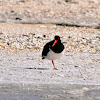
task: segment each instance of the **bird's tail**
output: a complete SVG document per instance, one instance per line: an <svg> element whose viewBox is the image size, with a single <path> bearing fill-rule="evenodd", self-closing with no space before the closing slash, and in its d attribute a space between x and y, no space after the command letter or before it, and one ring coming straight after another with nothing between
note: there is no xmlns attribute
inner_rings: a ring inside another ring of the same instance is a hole
<svg viewBox="0 0 100 100"><path fill-rule="evenodd" d="M42 57L42 59L45 59L45 57Z"/></svg>

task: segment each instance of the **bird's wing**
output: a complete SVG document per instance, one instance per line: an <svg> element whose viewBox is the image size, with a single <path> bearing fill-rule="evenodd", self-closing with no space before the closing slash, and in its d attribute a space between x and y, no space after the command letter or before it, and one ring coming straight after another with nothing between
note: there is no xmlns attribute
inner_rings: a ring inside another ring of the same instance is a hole
<svg viewBox="0 0 100 100"><path fill-rule="evenodd" d="M44 47L42 53L42 57L45 56L47 56L47 54L49 51L53 43L53 41L51 41L47 43Z"/></svg>

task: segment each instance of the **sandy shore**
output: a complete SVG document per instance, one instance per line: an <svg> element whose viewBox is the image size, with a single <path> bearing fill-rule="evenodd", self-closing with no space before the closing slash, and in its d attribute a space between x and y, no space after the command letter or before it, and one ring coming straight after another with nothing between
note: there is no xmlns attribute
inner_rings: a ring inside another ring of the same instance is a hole
<svg viewBox="0 0 100 100"><path fill-rule="evenodd" d="M0 100L100 100L100 0L1 0L0 3ZM64 43L66 41L65 48L65 53L61 60L54 61L56 66L59 70L56 71L52 70L52 65L51 61L47 60L41 60L41 54L44 44L53 39L55 35L59 35Z"/></svg>
<svg viewBox="0 0 100 100"><path fill-rule="evenodd" d="M39 53L24 53L22 54L0 54L0 66L1 80L0 78L1 83L27 83L44 84L77 84L96 85L100 85L100 67L99 69L100 63L100 54L65 54L61 60L56 60L55 63L56 67L60 70L56 71L52 70L52 66L53 68L51 61L47 60L42 60L41 58L41 54Z"/></svg>
<svg viewBox="0 0 100 100"><path fill-rule="evenodd" d="M67 27L48 24L39 24L33 25L25 24L27 25L17 24L12 24L2 23L0 26L0 78L0 100L54 100L100 100L100 48L99 44L100 40L99 35L99 29L86 28L86 27L82 28L74 27ZM56 67L60 70L56 71L52 70L53 65L52 67L51 61L47 60L42 60L41 57L41 52L45 43L53 39L54 35L59 35L62 37L62 41L68 42L65 45L65 53L61 60L56 60L55 63Z"/></svg>
<svg viewBox="0 0 100 100"><path fill-rule="evenodd" d="M0 12L0 22L11 23L24 23L22 24L29 23L36 23L34 24L46 23L51 24L49 23L62 24L60 23L67 25L84 26L88 26L98 28L100 29L100 1L98 0L64 0L9 0L3 0L5 1L0 1L0 7L1 5Z"/></svg>
<svg viewBox="0 0 100 100"><path fill-rule="evenodd" d="M42 60L41 58L41 54L39 53L25 53L11 54L7 53L9 54L0 54L0 94L1 100L14 100L12 99L19 100L100 100L100 67L99 69L100 63L100 54L85 54L79 53L81 54L75 54L71 53L69 54L65 53L64 57L60 61L56 60L55 63L56 66L59 70L56 71L52 70L52 66L51 61L47 60Z"/></svg>

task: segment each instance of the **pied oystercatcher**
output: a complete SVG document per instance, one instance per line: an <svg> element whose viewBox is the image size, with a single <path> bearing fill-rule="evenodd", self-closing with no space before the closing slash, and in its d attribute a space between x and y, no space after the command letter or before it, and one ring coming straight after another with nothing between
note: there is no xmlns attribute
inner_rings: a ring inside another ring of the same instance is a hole
<svg viewBox="0 0 100 100"><path fill-rule="evenodd" d="M51 41L47 43L46 44L43 49L42 54L42 59L48 58L46 59L52 60L52 63L54 67L53 69L55 70L59 70L55 67L53 60L60 59L62 55L64 50L64 46L61 42L60 38L57 34L54 39L54 40Z"/></svg>

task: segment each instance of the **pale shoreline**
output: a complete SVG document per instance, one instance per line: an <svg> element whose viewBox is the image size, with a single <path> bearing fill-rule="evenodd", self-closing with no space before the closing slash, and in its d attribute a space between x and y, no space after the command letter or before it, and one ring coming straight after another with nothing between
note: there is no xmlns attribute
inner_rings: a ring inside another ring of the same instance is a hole
<svg viewBox="0 0 100 100"><path fill-rule="evenodd" d="M81 54L83 53L77 54L72 54L74 53L66 54L64 55L61 60L56 60L54 61L55 65L59 70L57 71L52 70L51 68L53 67L51 61L49 60L42 60L41 58L41 54L39 53L21 53L19 54L0 54L0 69L1 77L0 82L3 83L29 83L46 84L75 84L92 85L100 85L100 63L99 58L100 60L100 54Z"/></svg>

